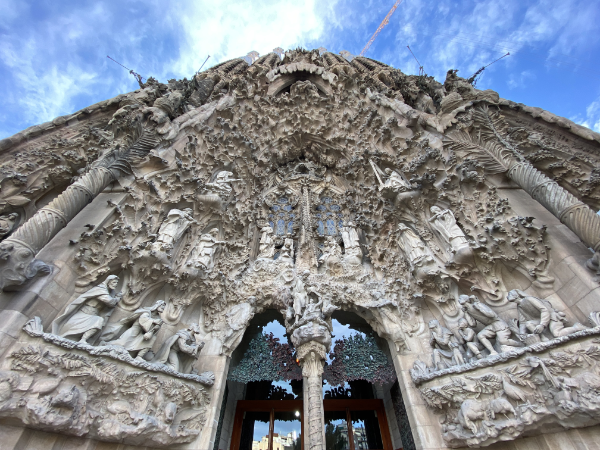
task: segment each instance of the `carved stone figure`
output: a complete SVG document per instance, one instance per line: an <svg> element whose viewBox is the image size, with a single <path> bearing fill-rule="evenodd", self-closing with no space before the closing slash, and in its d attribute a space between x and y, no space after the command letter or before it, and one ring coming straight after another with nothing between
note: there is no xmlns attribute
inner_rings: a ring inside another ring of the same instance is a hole
<svg viewBox="0 0 600 450"><path fill-rule="evenodd" d="M306 271L301 274L301 276L296 278L292 288L293 307L294 315L294 321L298 322L303 315L306 307L308 303L308 295L305 288L305 284L304 284L307 280L310 272Z"/></svg>
<svg viewBox="0 0 600 450"><path fill-rule="evenodd" d="M214 255L217 249L215 248L219 244L226 244L226 241L218 241L217 238L219 234L218 228L213 228L207 233L201 235L198 243L192 252L187 263L187 266L192 266L195 268L207 270L211 269L214 264Z"/></svg>
<svg viewBox="0 0 600 450"><path fill-rule="evenodd" d="M439 370L446 368L449 365L460 365L464 364L464 359L459 348L459 344L455 341L454 336L449 330L441 326L437 320L432 320L429 322L430 334L430 339L429 343L433 350L432 358L433 362L433 366Z"/></svg>
<svg viewBox="0 0 600 450"><path fill-rule="evenodd" d="M6 236L12 231L19 216L17 213L11 213L9 214L4 214L0 215L0 239L2 239Z"/></svg>
<svg viewBox="0 0 600 450"><path fill-rule="evenodd" d="M66 309L64 313L52 322L52 333L64 337L71 339L75 339L79 338L80 342L87 342L104 328L114 308L120 300L121 296L115 293L119 278L114 275L109 275L103 283L89 290L75 299Z"/></svg>
<svg viewBox="0 0 600 450"><path fill-rule="evenodd" d="M292 323L286 317L286 327L291 336L292 341L296 347L303 345L311 341L324 345L328 349L331 344L331 334L332 330L331 315L338 307L333 304L330 295L322 295L313 287L305 287L305 282L308 280L309 272L305 271L301 276L296 278L292 288L292 294L290 298L292 302L292 308L294 312L294 322Z"/></svg>
<svg viewBox="0 0 600 450"><path fill-rule="evenodd" d="M280 251L280 255L279 258L283 260L292 261L293 261L294 253L294 243L293 239L289 238L285 238L284 243Z"/></svg>
<svg viewBox="0 0 600 450"><path fill-rule="evenodd" d="M176 371L183 373L191 373L193 364L196 360L200 351L204 347L204 342L199 342L196 337L199 332L199 328L197 324L192 324L185 329L179 331L164 342L152 360L153 363L163 364L171 368Z"/></svg>
<svg viewBox="0 0 600 450"><path fill-rule="evenodd" d="M339 274L341 268L342 252L340 246L336 240L334 236L327 236L323 245L322 249L322 253L318 260L319 264L325 266L326 270L331 273L335 274Z"/></svg>
<svg viewBox="0 0 600 450"><path fill-rule="evenodd" d="M429 221L434 229L438 232L448 246L450 250L454 255L454 261L460 263L472 262L472 253L464 233L457 224L453 213L449 209L443 210L435 205L430 208L432 215Z"/></svg>
<svg viewBox="0 0 600 450"><path fill-rule="evenodd" d="M407 257L414 276L418 281L437 275L441 273L443 278L447 276L440 268L436 262L430 250L416 233L410 228L401 222L398 226L399 233L398 236L398 241L401 248Z"/></svg>
<svg viewBox="0 0 600 450"><path fill-rule="evenodd" d="M397 351L400 352L407 349L407 341L400 315L399 307L397 302L393 300L383 299L379 299L368 305L369 310L374 317L375 321L369 321L369 323L379 335L387 338L394 342Z"/></svg>
<svg viewBox="0 0 600 450"><path fill-rule="evenodd" d="M511 348L523 346L521 342L511 339L510 337L512 333L507 323L499 317L497 313L488 306L480 302L476 296L460 295L458 300L465 314L465 317L470 327L475 327L477 321L483 324L484 328L477 333L477 338L486 349L493 355L498 354L489 339L495 338L497 346L501 352L509 351Z"/></svg>
<svg viewBox="0 0 600 450"><path fill-rule="evenodd" d="M272 259L275 253L275 243L273 237L273 228L268 225L261 228L261 236L259 246L259 251L258 258Z"/></svg>
<svg viewBox="0 0 600 450"><path fill-rule="evenodd" d="M130 315L120 320L116 325L107 328L102 337L104 341L105 345L110 345L122 347L131 353L134 358L143 359L147 352L151 350L156 338L156 336L163 323L160 315L164 310L167 304L163 301L159 299L153 306L149 307L140 308Z"/></svg>
<svg viewBox="0 0 600 450"><path fill-rule="evenodd" d="M376 175L380 185L379 187L379 191L386 189L397 191L404 191L410 188L410 185L406 179L396 171L388 168L383 171L370 159L370 162Z"/></svg>
<svg viewBox="0 0 600 450"><path fill-rule="evenodd" d="M406 254L409 260L412 264L417 265L425 261L432 259L431 254L420 237L418 237L414 231L404 224L400 223L398 226L399 234L399 244Z"/></svg>
<svg viewBox="0 0 600 450"><path fill-rule="evenodd" d="M183 210L175 209L170 210L165 220L160 227L156 241L153 243L152 248L155 251L162 251L167 252L173 249L175 243L177 243L191 223L196 223L192 216L192 210L188 208Z"/></svg>
<svg viewBox="0 0 600 450"><path fill-rule="evenodd" d="M577 322L571 327L564 326L567 320L565 314L554 309L549 301L528 295L524 292L515 288L509 292L507 296L508 301L516 303L519 316L519 326L521 335L529 333L533 334L540 335L548 328L553 337L565 336L588 328Z"/></svg>
<svg viewBox="0 0 600 450"><path fill-rule="evenodd" d="M469 327L468 321L464 317L458 320L458 327L455 334L459 336L459 343L465 345L467 349L467 354L469 357L469 353L479 359L483 357L480 350L477 340L476 333L473 328Z"/></svg>
<svg viewBox="0 0 600 450"><path fill-rule="evenodd" d="M206 183L206 187L208 191L220 196L227 197L231 193L232 189L230 183L234 181L242 181L239 179L234 179L228 178L234 174L228 171L219 171L215 179L212 183Z"/></svg>
<svg viewBox="0 0 600 450"><path fill-rule="evenodd" d="M223 341L223 348L224 352L231 353L238 346L242 339L248 324L254 315L256 302L256 298L252 296L247 298L247 301L239 304L233 305L225 315L226 329Z"/></svg>
<svg viewBox="0 0 600 450"><path fill-rule="evenodd" d="M341 234L344 245L344 261L349 263L360 264L362 261L362 251L360 246L358 234L354 222L348 221L345 225L341 227Z"/></svg>

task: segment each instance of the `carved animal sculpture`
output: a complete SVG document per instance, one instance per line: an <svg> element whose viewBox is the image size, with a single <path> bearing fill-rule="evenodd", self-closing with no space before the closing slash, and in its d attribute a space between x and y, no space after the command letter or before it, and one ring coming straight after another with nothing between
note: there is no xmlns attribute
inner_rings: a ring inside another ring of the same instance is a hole
<svg viewBox="0 0 600 450"><path fill-rule="evenodd" d="M475 436L477 433L477 426L476 421L485 420L494 420L496 414L506 414L510 413L515 415L515 410L508 400L504 398L496 398L498 399L478 400L467 400L462 403L457 419L464 429L470 429Z"/></svg>

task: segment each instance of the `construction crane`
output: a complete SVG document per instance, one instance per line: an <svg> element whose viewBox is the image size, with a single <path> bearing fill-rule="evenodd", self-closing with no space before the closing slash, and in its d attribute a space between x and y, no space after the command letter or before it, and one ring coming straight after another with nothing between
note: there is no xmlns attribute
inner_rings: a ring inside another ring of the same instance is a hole
<svg viewBox="0 0 600 450"><path fill-rule="evenodd" d="M475 87L478 80L485 69L493 64L498 61L510 55L510 52L507 52L506 54L499 58L493 61L487 65L482 67L466 81Z"/></svg>
<svg viewBox="0 0 600 450"><path fill-rule="evenodd" d="M385 26L389 23L389 19L403 0L397 0L396 2L388 13L375 32L363 49L359 55L360 56L364 56L364 55L374 41L377 36Z"/></svg>

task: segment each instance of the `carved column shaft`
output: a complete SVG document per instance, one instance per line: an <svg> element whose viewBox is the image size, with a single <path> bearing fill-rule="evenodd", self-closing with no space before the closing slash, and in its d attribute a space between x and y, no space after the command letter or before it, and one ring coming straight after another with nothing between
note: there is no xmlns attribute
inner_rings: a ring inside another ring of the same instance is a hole
<svg viewBox="0 0 600 450"><path fill-rule="evenodd" d="M517 149L513 146L499 133L489 115L487 108L483 108L475 111L474 115L486 126L489 131L482 130L483 134L487 134L491 137L495 137L502 145L494 145L486 146L486 150L507 169L507 176L546 208L571 230L588 246L593 248L595 252L600 252L600 216L558 184L539 171L522 157Z"/></svg>
<svg viewBox="0 0 600 450"><path fill-rule="evenodd" d="M296 264L299 269L305 270L309 270L313 267L317 267L317 263L314 246L314 241L312 238L311 211L310 189L308 185L303 185L301 189L301 219L302 217L300 236L300 240Z"/></svg>
<svg viewBox="0 0 600 450"><path fill-rule="evenodd" d="M302 345L298 349L298 355L302 369L303 381L304 425L305 441L304 450L325 450L324 419L324 415L322 389L322 378L325 356L325 345L312 341Z"/></svg>
<svg viewBox="0 0 600 450"><path fill-rule="evenodd" d="M587 245L596 251L600 251L600 217L582 202L576 199L573 195L539 171L529 163L515 162L508 171L507 176L515 182L567 226Z"/></svg>
<svg viewBox="0 0 600 450"><path fill-rule="evenodd" d="M35 215L16 230L14 234L4 241L21 245L29 249L36 254L89 203L116 178L111 171L103 167L99 167L91 170L76 181L48 205L40 209Z"/></svg>
<svg viewBox="0 0 600 450"><path fill-rule="evenodd" d="M8 286L19 285L33 277L41 270L49 271L48 265L34 259L35 255L63 228L99 194L112 182L116 180L120 171L129 170L130 161L140 159L159 143L153 132L144 131L136 142L123 153L111 152L93 168L78 179L61 194L48 205L39 210L34 216L22 225L8 238L0 246L0 289L4 290Z"/></svg>

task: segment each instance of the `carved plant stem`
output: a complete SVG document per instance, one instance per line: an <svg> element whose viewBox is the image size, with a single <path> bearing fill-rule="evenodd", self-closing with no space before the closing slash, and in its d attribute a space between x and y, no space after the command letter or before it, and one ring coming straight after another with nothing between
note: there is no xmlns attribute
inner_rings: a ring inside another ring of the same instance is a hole
<svg viewBox="0 0 600 450"><path fill-rule="evenodd" d="M586 205L558 184L539 171L524 158L517 149L504 138L499 130L503 125L499 120L489 116L488 108L474 109L474 117L481 126L480 132L481 136L489 145L478 145L472 140L465 145L471 149L475 147L486 152L492 157L496 164L501 166L506 172L507 176L547 209L578 236L587 246L591 247L596 251L600 251L600 217ZM453 146L458 142L451 137L447 142L451 141ZM489 143L493 141L499 142L501 145Z"/></svg>
<svg viewBox="0 0 600 450"><path fill-rule="evenodd" d="M36 275L39 270L48 270L46 265L38 261L34 260L34 256L87 205L111 183L117 179L122 171L128 170L131 160L145 155L151 149L157 145L158 141L152 134L144 132L140 138L128 149L121 153L114 151L78 179L48 205L42 208L3 242L0 248L0 258L6 261L0 266L0 288L21 284Z"/></svg>
<svg viewBox="0 0 600 450"><path fill-rule="evenodd" d="M321 344L314 342L309 342L299 347L298 352L298 356L302 367L302 371L304 390L303 396L304 402L304 421L309 427L304 429L307 434L307 438L305 446L305 450L325 450L324 429L324 415L322 395L322 378L325 353L325 347Z"/></svg>

